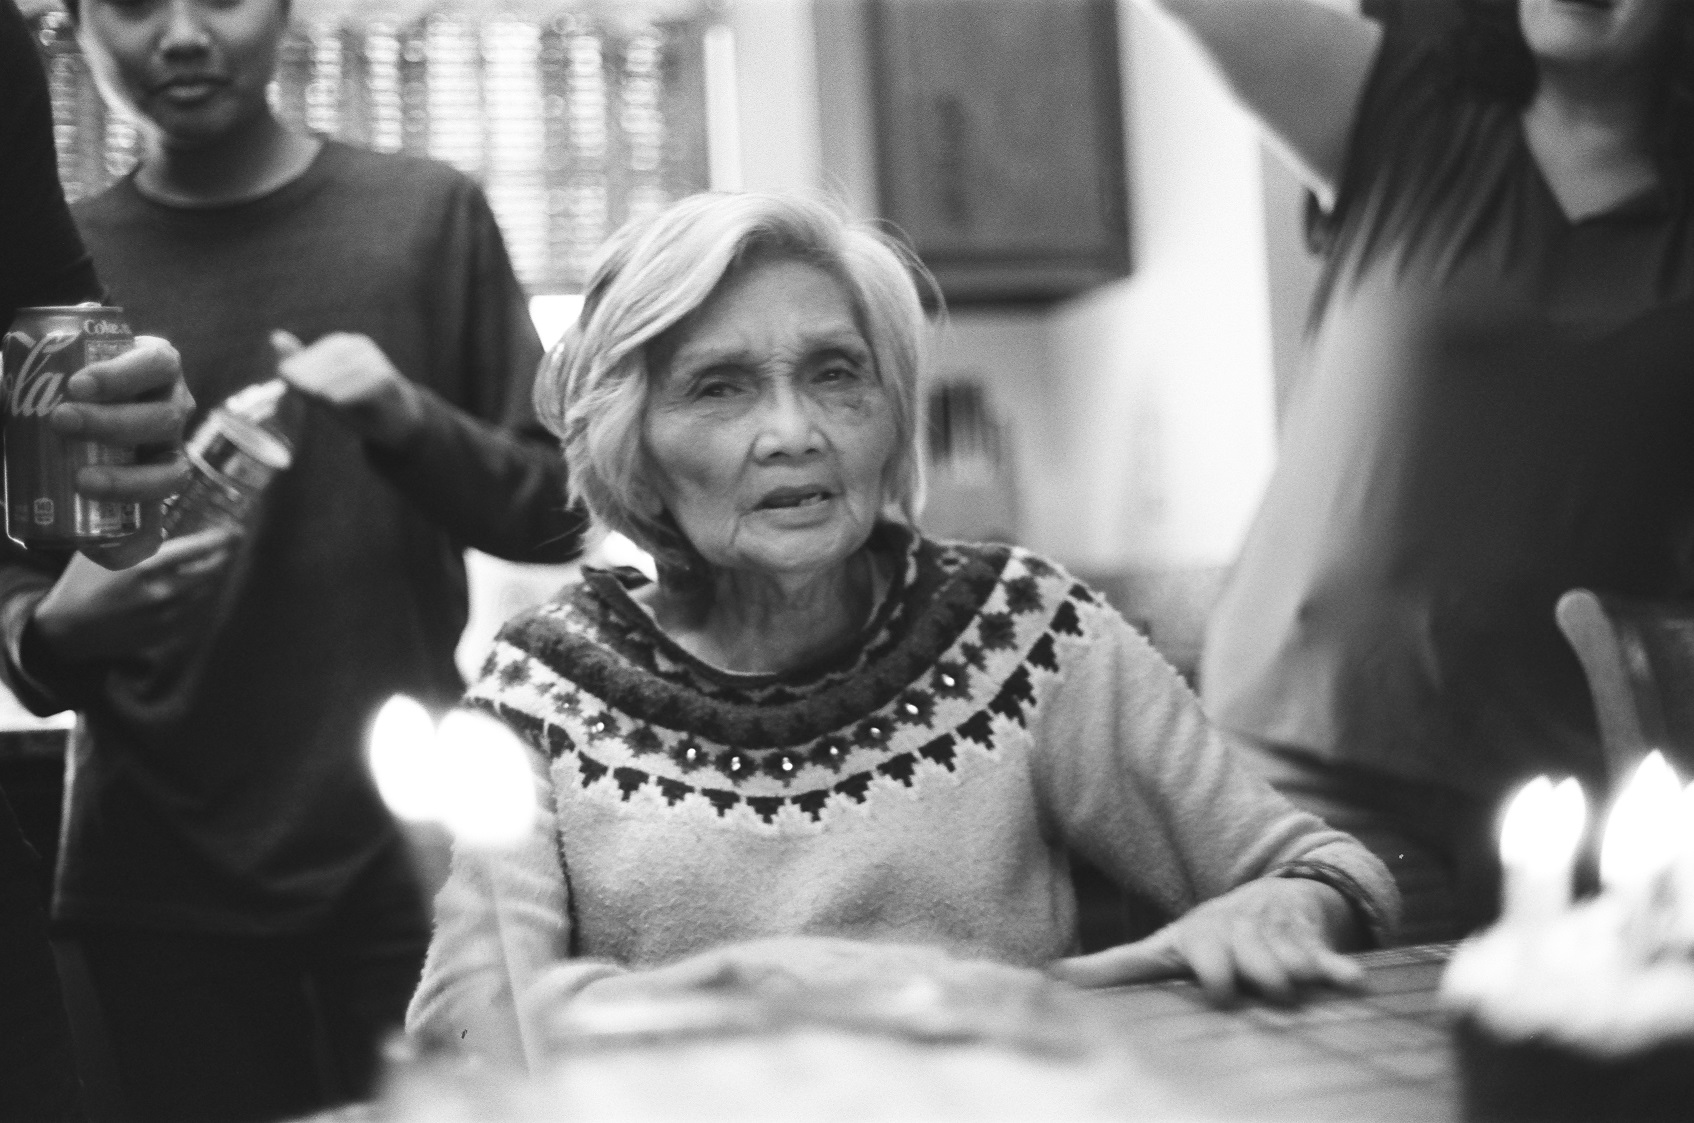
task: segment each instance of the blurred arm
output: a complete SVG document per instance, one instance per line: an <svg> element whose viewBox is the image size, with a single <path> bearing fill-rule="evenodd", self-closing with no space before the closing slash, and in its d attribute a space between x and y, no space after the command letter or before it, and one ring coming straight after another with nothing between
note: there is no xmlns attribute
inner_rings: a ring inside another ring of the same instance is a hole
<svg viewBox="0 0 1694 1123"><path fill-rule="evenodd" d="M1141 0L1171 16L1197 42L1240 103L1255 118L1326 210L1331 207L1346 165L1352 125L1384 35L1375 21L1317 0Z"/></svg>
<svg viewBox="0 0 1694 1123"><path fill-rule="evenodd" d="M585 519L567 506L566 471L557 443L536 418L532 400L535 374L543 355L524 291L514 272L495 218L482 192L467 182L450 215L438 257L437 320L451 326L440 339L441 362L453 367L434 382L440 392L413 383L410 433L395 440L367 443L372 466L459 540L486 553L516 562L563 562L580 554Z"/></svg>

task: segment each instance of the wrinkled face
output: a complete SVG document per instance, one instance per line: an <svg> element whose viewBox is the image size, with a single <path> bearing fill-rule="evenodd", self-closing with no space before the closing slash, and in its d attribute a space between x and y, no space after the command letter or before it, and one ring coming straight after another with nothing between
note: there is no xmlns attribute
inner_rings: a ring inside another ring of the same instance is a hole
<svg viewBox="0 0 1694 1123"><path fill-rule="evenodd" d="M1531 51L1539 62L1595 66L1605 68L1628 68L1647 62L1657 47L1671 11L1671 4L1683 0L1519 0L1519 22Z"/></svg>
<svg viewBox="0 0 1694 1123"><path fill-rule="evenodd" d="M643 423L643 438L659 496L695 549L714 567L764 574L812 575L843 564L865 542L883 505L883 479L896 447L895 415L846 291L830 274L814 266L787 259L753 264L728 278L653 356L653 383Z"/></svg>
<svg viewBox="0 0 1694 1123"><path fill-rule="evenodd" d="M287 26L286 0L81 0L81 43L102 89L157 126L166 145L189 148L215 141L266 111L266 89L274 71L278 45Z"/></svg>

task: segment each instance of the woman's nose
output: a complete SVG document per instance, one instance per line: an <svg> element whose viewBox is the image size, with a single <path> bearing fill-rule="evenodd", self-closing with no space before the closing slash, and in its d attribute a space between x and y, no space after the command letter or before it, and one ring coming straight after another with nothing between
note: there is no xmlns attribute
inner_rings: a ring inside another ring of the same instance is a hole
<svg viewBox="0 0 1694 1123"><path fill-rule="evenodd" d="M819 434L807 399L786 379L777 379L762 396L759 428L755 452L761 458L782 455L795 456L817 451L820 446Z"/></svg>

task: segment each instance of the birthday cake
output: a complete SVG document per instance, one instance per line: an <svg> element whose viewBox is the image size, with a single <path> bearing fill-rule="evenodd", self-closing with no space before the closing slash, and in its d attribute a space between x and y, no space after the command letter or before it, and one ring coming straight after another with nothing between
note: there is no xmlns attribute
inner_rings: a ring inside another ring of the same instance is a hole
<svg viewBox="0 0 1694 1123"><path fill-rule="evenodd" d="M1671 858L1691 840L1686 811L1694 796L1680 803L1675 779L1661 759L1642 767L1634 795L1626 788L1611 816L1601 862L1606 891L1573 907L1569 903L1569 864L1564 858L1551 864L1551 898L1524 883L1531 871L1513 860L1510 836L1514 810L1508 810L1502 849L1507 868L1506 916L1499 925L1459 946L1443 980L1443 999L1455 1016L1455 1045L1466 1116L1477 1121L1546 1120L1597 1121L1694 1120L1694 906L1686 854ZM1662 794L1641 794L1650 783L1662 784ZM1561 848L1551 843L1540 854Z"/></svg>
<svg viewBox="0 0 1694 1123"><path fill-rule="evenodd" d="M1032 970L950 956L936 949L828 939L782 938L725 948L674 967L607 977L531 1019L541 1052L526 1077L467 1057L395 1055L385 1093L368 1117L422 1123L458 1123L469 1120L838 1119L1065 1119L1178 1118L1179 1106L1161 1093L1158 1076L1103 1048L1096 1014L1077 992Z"/></svg>

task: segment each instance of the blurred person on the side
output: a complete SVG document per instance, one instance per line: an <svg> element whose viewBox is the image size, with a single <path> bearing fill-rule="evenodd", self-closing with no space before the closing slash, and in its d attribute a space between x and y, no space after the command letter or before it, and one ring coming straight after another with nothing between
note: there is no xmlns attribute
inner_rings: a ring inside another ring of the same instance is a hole
<svg viewBox="0 0 1694 1123"><path fill-rule="evenodd" d="M26 23L15 4L0 4L0 331L11 323L17 308L101 300L104 295L66 206L57 176L47 84ZM0 995L4 995L7 1044L0 1052L0 1120L57 1120L81 1118L73 1047L47 937L43 871L0 791ZM158 502L176 491L186 478L180 438L193 404L184 385L176 353L160 339L141 339L125 357L93 366L67 382L66 398L49 420L59 431L138 449L134 466L81 472L77 484L87 495L143 502L151 525L157 526ZM24 622L40 590L0 573L0 622L9 654L28 642ZM64 558L31 557L9 541L2 548L22 565L62 566Z"/></svg>
<svg viewBox="0 0 1694 1123"><path fill-rule="evenodd" d="M102 93L141 127L144 148L136 171L74 212L103 277L137 329L171 337L202 410L279 371L293 388L300 433L291 468L269 489L249 534L216 536L205 554L133 581L72 563L33 604L28 627L39 643L13 666L22 699L35 710L78 709L53 919L79 941L100 1003L126 1101L139 1119L260 1119L300 1115L370 1092L381 1035L399 1023L428 939L428 916L396 826L376 794L362 751L372 713L395 691L445 706L463 690L452 655L466 616L465 546L514 560L559 561L577 550L580 519L568 513L562 462L529 403L540 346L488 204L470 179L433 161L375 154L284 127L265 99L289 16L288 0L84 0L70 9Z"/></svg>
<svg viewBox="0 0 1694 1123"><path fill-rule="evenodd" d="M1187 26L1311 189L1307 233L1324 262L1274 477L1210 628L1202 669L1203 697L1213 720L1255 742L1258 759L1284 793L1372 846L1397 873L1407 900L1405 939L1449 939L1487 920L1498 904L1494 814L1509 786L1542 772L1603 781L1603 760L1583 674L1553 620L1558 595L1576 585L1657 598L1688 594L1694 506L1694 5L1663 0L1466 0L1446 37L1300 0L1164 0L1163 7Z"/></svg>
<svg viewBox="0 0 1694 1123"><path fill-rule="evenodd" d="M875 232L803 197L696 195L614 235L593 266L583 313L538 376L538 410L562 440L574 487L599 522L638 541L658 559L656 584L630 571L593 571L547 606L508 624L468 702L506 721L526 742L546 810L514 851L490 854L462 846L436 903L437 931L408 1025L427 1039L507 1058L522 1056L526 1004L571 1001L574 992L713 975L721 945L775 935L935 945L1096 986L1190 972L1218 999L1242 989L1287 1000L1305 985L1353 981L1358 969L1334 950L1384 939L1399 907L1385 869L1358 843L1294 808L1239 763L1180 678L1106 602L1051 562L1014 547L932 542L912 529L921 498L919 388L927 379L927 331L910 256ZM1179 918L1149 939L1081 957L1068 855L1073 849Z"/></svg>

